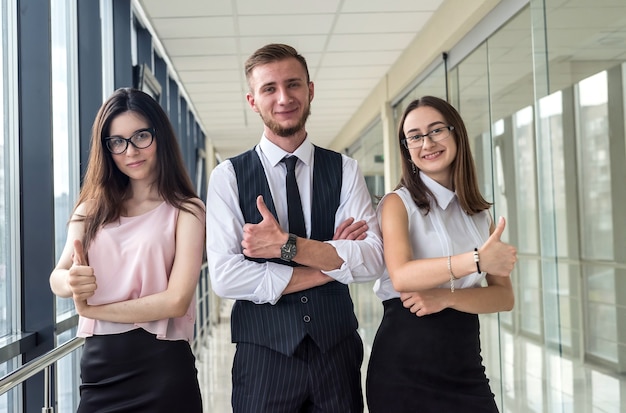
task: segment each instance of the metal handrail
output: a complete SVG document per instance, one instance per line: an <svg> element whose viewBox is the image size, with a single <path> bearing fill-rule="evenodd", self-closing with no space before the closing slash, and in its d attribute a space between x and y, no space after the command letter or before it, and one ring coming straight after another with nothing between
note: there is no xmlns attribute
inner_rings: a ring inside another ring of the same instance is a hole
<svg viewBox="0 0 626 413"><path fill-rule="evenodd" d="M33 360L21 366L14 371L6 375L0 379L0 395L2 395L34 375L45 369L83 345L85 339L80 337L76 337L53 349Z"/></svg>
<svg viewBox="0 0 626 413"><path fill-rule="evenodd" d="M44 405L42 409L43 413L53 413L54 409L51 406L51 386L50 367L67 355L79 348L84 344L85 339L81 337L74 337L74 338L21 366L14 371L0 378L0 396L11 390L39 372L44 371ZM196 349L199 341L202 341L207 332L205 326L201 327L199 336L195 337L191 348ZM205 260L201 269L203 276L208 278L208 266ZM199 299L208 299L208 284L205 288L207 291L202 291ZM207 319L202 321L210 328L210 323Z"/></svg>

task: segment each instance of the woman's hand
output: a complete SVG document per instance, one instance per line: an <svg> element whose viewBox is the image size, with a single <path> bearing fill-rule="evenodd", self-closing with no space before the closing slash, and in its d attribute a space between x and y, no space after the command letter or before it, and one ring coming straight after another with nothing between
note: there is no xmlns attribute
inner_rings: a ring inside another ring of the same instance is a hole
<svg viewBox="0 0 626 413"><path fill-rule="evenodd" d="M447 306L445 297L449 294L449 291L445 289L436 288L416 292L402 293L400 297L404 307L408 309L417 316L422 316L439 312L448 307Z"/></svg>
<svg viewBox="0 0 626 413"><path fill-rule="evenodd" d="M97 288L96 279L93 268L88 265L81 240L74 240L74 252L72 257L73 263L68 272L68 282L76 308L79 314L87 305L87 299L95 294Z"/></svg>
<svg viewBox="0 0 626 413"><path fill-rule="evenodd" d="M479 264L482 271L495 276L509 277L517 260L516 252L516 248L509 244L502 242L500 238L505 227L505 219L501 216L497 226L489 238L479 250Z"/></svg>

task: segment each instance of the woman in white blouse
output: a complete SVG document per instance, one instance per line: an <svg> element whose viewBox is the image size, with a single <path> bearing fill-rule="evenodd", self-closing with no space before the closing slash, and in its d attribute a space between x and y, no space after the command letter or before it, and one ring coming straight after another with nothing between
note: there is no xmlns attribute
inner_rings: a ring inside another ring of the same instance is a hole
<svg viewBox="0 0 626 413"><path fill-rule="evenodd" d="M384 254L387 270L375 285L375 293L383 300L384 316L374 341L367 374L367 400L370 413L435 412L498 412L481 359L478 314L512 310L514 300L510 277L516 261L516 248L499 240L506 223L502 217L495 226L489 213L490 204L480 194L466 129L458 112L447 101L431 96L426 96L410 103L401 118L398 135L402 161L402 179L395 191L385 196L379 205L378 216L383 236Z"/></svg>

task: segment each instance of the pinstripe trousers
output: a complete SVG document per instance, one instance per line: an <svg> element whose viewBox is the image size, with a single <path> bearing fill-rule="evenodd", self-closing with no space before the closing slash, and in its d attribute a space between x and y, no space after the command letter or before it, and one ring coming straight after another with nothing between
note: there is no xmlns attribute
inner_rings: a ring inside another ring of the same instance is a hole
<svg viewBox="0 0 626 413"><path fill-rule="evenodd" d="M312 339L307 335L291 357L265 347L249 343L238 343L232 371L233 381L232 406L235 413L362 413L364 409L360 370L363 359L363 345L360 337L356 331L323 354Z"/></svg>

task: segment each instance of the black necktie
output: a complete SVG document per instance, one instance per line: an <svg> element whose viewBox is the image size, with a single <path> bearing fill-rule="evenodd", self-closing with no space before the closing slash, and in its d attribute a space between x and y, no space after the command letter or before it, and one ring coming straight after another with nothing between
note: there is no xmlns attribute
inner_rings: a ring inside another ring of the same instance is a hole
<svg viewBox="0 0 626 413"><path fill-rule="evenodd" d="M298 159L295 155L282 160L286 165L287 170L286 179L286 186L288 210L289 232L301 237L306 238L306 232L301 200L296 180L295 171L295 166Z"/></svg>

